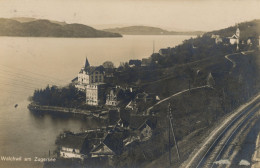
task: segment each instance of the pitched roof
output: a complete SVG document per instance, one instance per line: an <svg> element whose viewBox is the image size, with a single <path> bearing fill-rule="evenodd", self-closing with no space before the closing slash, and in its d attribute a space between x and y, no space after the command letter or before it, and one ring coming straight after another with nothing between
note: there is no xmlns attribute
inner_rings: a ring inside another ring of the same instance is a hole
<svg viewBox="0 0 260 168"><path fill-rule="evenodd" d="M113 133L108 134L103 142L103 144L104 144L116 154L120 154L122 152L123 148L123 141L122 134L120 133L115 132Z"/></svg>
<svg viewBox="0 0 260 168"><path fill-rule="evenodd" d="M86 56L85 66L84 67L86 70L89 66L90 67L89 61L88 60Z"/></svg>
<svg viewBox="0 0 260 168"><path fill-rule="evenodd" d="M238 37L235 33L233 36L229 37L231 39L238 39Z"/></svg>
<svg viewBox="0 0 260 168"><path fill-rule="evenodd" d="M140 129L146 124L153 129L156 128L157 120L155 117L139 116L131 116L130 121L130 128L135 129Z"/></svg>
<svg viewBox="0 0 260 168"><path fill-rule="evenodd" d="M74 77L76 78L72 79L72 82L74 82L78 80L78 77Z"/></svg>
<svg viewBox="0 0 260 168"><path fill-rule="evenodd" d="M93 66L88 66L90 67L86 67L84 70L87 72L89 73L87 74L91 74L95 72L95 71L99 71L101 73L105 72L104 71L104 67L102 66L95 67Z"/></svg>

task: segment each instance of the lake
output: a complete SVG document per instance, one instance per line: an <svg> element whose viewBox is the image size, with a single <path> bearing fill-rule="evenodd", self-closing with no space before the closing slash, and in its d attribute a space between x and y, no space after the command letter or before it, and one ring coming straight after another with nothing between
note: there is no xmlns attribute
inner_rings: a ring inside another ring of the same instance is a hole
<svg viewBox="0 0 260 168"><path fill-rule="evenodd" d="M78 118L61 118L49 115L38 116L28 111L27 106L29 104L28 97L32 95L35 89L44 87L48 84L65 85L69 83L77 74L83 65L87 56L91 65L99 65L106 61L112 61L117 67L121 62L125 62L131 59L140 59L151 56L153 49L153 42L155 45L155 53L161 48L173 47L181 43L186 39L188 39L192 36L125 36L122 38L37 38L15 37L0 37L0 117L0 156L47 157L49 152L55 150L55 140L58 134L65 130L78 131L90 128L98 127L99 123L90 119L88 120L82 120ZM17 109L13 106L18 103Z"/></svg>

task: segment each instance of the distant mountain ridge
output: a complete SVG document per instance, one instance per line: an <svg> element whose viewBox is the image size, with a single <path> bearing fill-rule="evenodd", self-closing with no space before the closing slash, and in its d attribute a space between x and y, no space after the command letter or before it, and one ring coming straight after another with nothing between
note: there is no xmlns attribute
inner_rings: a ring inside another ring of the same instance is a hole
<svg viewBox="0 0 260 168"><path fill-rule="evenodd" d="M64 24L55 23L55 21L43 20L38 20L38 19L30 21L22 21L20 22L16 20L3 18L0 18L0 36L10 36L31 37L64 37L85 38L110 37L122 37L122 35L118 33L113 33L100 30L97 30L89 26L88 26L81 24L68 24L64 23ZM62 23L64 22L59 22Z"/></svg>
<svg viewBox="0 0 260 168"><path fill-rule="evenodd" d="M15 20L22 23L35 21L38 20L45 20L47 19L39 19L27 17L13 17L15 18L11 18L9 19ZM65 21L63 22L51 20L47 20L49 21L53 23L59 24L62 25L66 25L67 23Z"/></svg>
<svg viewBox="0 0 260 168"><path fill-rule="evenodd" d="M104 29L102 30L115 33L119 33L125 35L201 35L205 32L199 31L190 31L184 32L172 31L168 31L157 27L143 26L127 26L129 27L113 28L108 29Z"/></svg>

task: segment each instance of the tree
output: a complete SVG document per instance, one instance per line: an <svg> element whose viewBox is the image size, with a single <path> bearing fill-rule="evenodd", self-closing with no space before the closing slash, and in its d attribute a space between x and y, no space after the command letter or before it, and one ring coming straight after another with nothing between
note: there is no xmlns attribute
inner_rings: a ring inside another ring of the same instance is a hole
<svg viewBox="0 0 260 168"><path fill-rule="evenodd" d="M109 61L106 61L103 63L103 67L106 68L111 68L111 69L115 68L113 62Z"/></svg>

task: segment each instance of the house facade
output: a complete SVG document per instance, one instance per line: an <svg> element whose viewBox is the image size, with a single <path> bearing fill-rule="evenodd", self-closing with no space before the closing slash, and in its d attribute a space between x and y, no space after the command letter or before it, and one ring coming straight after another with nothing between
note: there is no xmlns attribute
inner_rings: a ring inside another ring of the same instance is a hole
<svg viewBox="0 0 260 168"><path fill-rule="evenodd" d="M94 84L90 84L86 85L86 104L89 105L96 106L101 104L104 103L105 86L105 84L103 83L92 83Z"/></svg>
<svg viewBox="0 0 260 168"><path fill-rule="evenodd" d="M107 94L106 95L106 105L111 106L117 106L119 104L118 95L119 89L115 88L111 88Z"/></svg>
<svg viewBox="0 0 260 168"><path fill-rule="evenodd" d="M74 158L83 159L85 154L86 154L87 144L86 136L84 135L76 135L70 134L66 135L66 133L60 142L58 144L60 148L60 157L65 158Z"/></svg>
<svg viewBox="0 0 260 168"><path fill-rule="evenodd" d="M77 158L81 159L83 158L82 154L81 154L79 149L76 149L68 147L62 147L60 151L60 157L67 158Z"/></svg>

